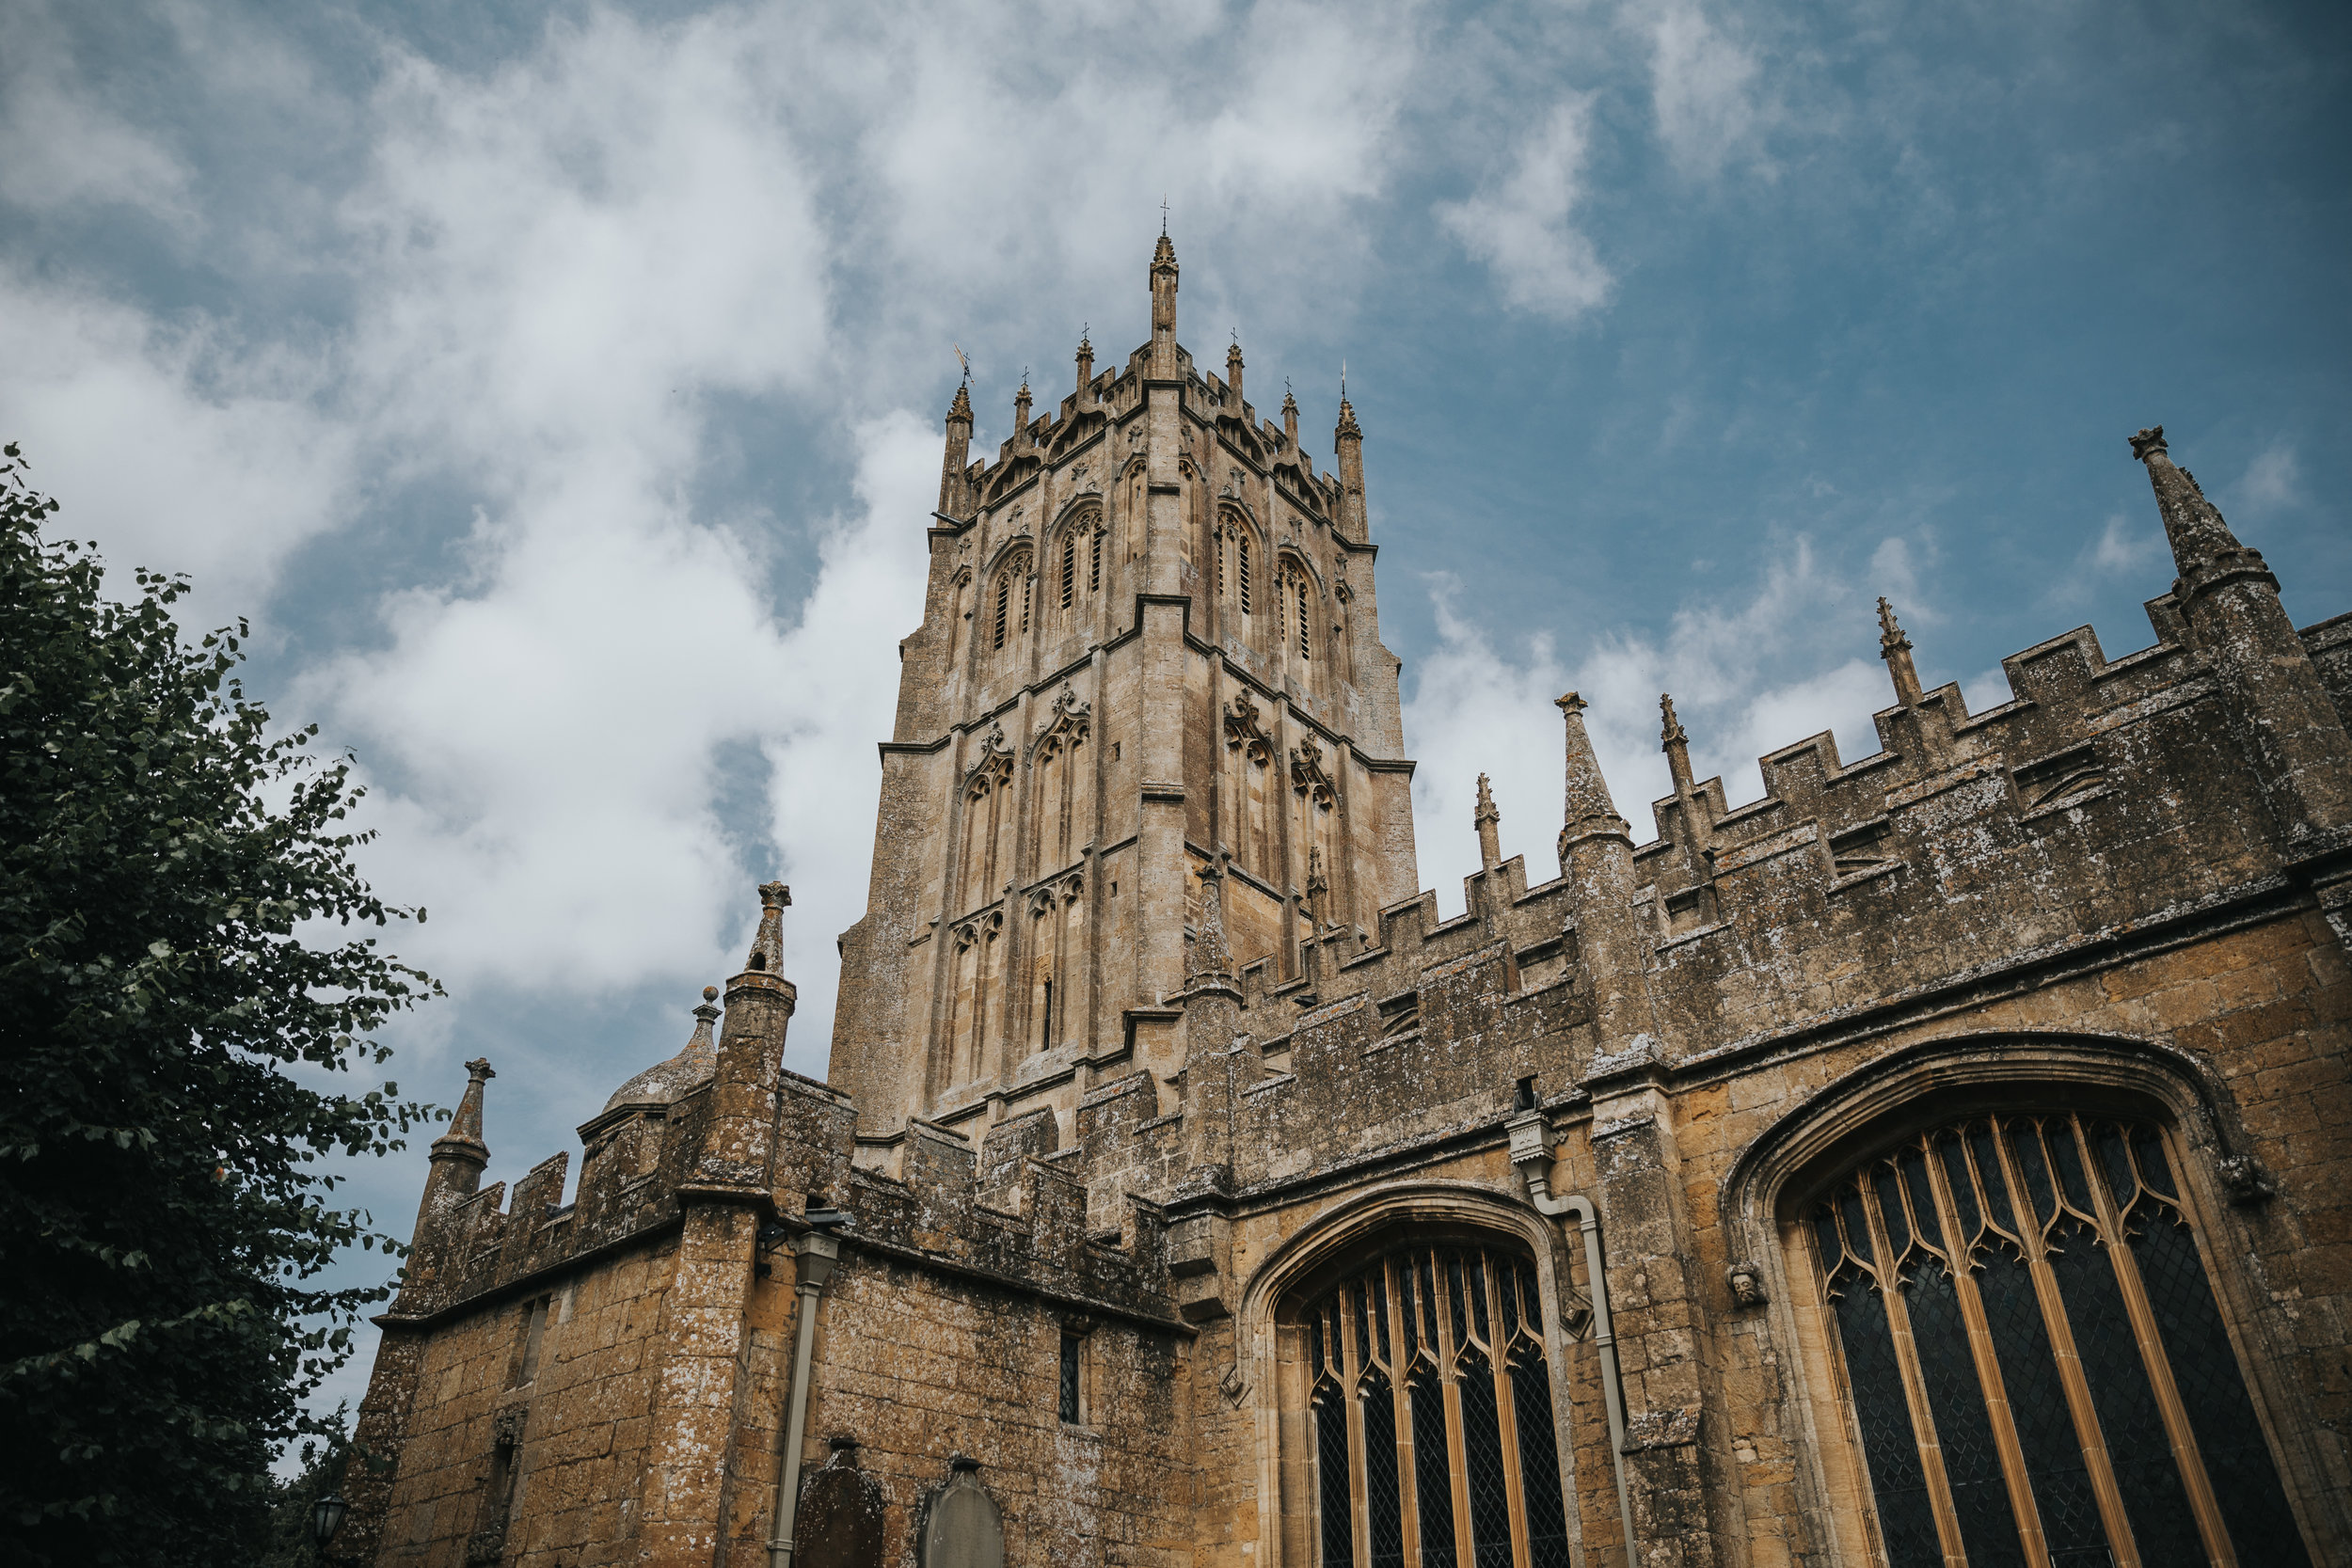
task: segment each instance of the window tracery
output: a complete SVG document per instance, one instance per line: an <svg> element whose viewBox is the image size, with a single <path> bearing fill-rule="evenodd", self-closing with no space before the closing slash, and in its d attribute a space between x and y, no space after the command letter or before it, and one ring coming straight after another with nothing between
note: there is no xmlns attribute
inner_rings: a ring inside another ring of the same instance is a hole
<svg viewBox="0 0 2352 1568"><path fill-rule="evenodd" d="M1057 594L1059 609L1066 612L1073 609L1080 593L1096 594L1101 588L1103 519L1099 509L1089 506L1073 518L1063 530L1057 565L1058 578Z"/></svg>
<svg viewBox="0 0 2352 1568"><path fill-rule="evenodd" d="M1014 554L998 572L993 611L993 648L1003 649L1009 636L1026 636L1030 626L1034 576L1029 550L1025 546Z"/></svg>
<svg viewBox="0 0 2352 1568"><path fill-rule="evenodd" d="M1276 586L1278 635L1282 645L1304 662L1311 657L1311 604L1316 595L1309 572L1295 557L1283 556Z"/></svg>
<svg viewBox="0 0 2352 1568"><path fill-rule="evenodd" d="M1315 1537L1324 1568L1568 1568L1565 1511L1536 1276L1529 1259L1500 1248L1443 1243L1396 1249L1346 1279L1311 1305L1305 1315Z"/></svg>
<svg viewBox="0 0 2352 1568"><path fill-rule="evenodd" d="M2153 1123L2061 1114L1978 1116L1936 1127L1847 1172L1805 1216L1888 1562L2103 1562L2136 1548L2141 1561L2308 1562L2209 1277L2168 1135Z"/></svg>

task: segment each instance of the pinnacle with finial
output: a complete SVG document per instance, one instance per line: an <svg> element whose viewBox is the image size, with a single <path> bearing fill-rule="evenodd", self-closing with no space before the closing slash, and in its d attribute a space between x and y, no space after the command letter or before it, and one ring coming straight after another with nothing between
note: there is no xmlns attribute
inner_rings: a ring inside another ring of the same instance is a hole
<svg viewBox="0 0 2352 1568"><path fill-rule="evenodd" d="M760 972L782 978L783 959L781 935L781 911L791 904L789 887L779 879L759 885L758 892L762 907L758 927L744 966L745 972Z"/></svg>
<svg viewBox="0 0 2352 1568"><path fill-rule="evenodd" d="M714 1026L721 1017L721 1009L715 1005L720 992L716 986L706 986L703 990L701 1002L690 1011L696 1022L694 1028L681 1055L691 1058L715 1057Z"/></svg>
<svg viewBox="0 0 2352 1568"><path fill-rule="evenodd" d="M1882 630L1881 642L1882 657L1888 666L1899 702L1907 707L1915 706L1922 700L1923 694L1911 655L1912 643L1900 627L1889 600L1882 595L1878 600L1878 612Z"/></svg>
<svg viewBox="0 0 2352 1568"><path fill-rule="evenodd" d="M1482 772L1477 778L1477 797L1473 818L1474 823L1499 820L1499 813L1492 797L1488 774Z"/></svg>
<svg viewBox="0 0 2352 1568"><path fill-rule="evenodd" d="M1877 601L1879 619L1882 629L1881 642L1883 650L1908 648L1912 645L1900 627L1888 597L1880 596Z"/></svg>
<svg viewBox="0 0 2352 1568"><path fill-rule="evenodd" d="M1201 912L1192 968L1194 974L1222 974L1231 970L1232 961L1223 924L1224 855L1222 851L1201 868Z"/></svg>
<svg viewBox="0 0 2352 1568"><path fill-rule="evenodd" d="M1554 702L1564 714L1565 736L1565 796L1559 847L1565 867L1566 851L1571 840L1600 834L1627 837L1630 829L1614 806L1581 717L1587 705L1578 692L1570 691Z"/></svg>
<svg viewBox="0 0 2352 1568"><path fill-rule="evenodd" d="M2171 461L2162 425L2140 430L2129 439L2133 455L2146 467L2178 570L2186 578L2199 568L2225 559L2253 558L2246 563L2261 569L2259 557L2244 548L2190 473Z"/></svg>
<svg viewBox="0 0 2352 1568"><path fill-rule="evenodd" d="M1680 724L1670 694L1661 693L1660 704L1661 714L1661 750L1687 741L1687 736Z"/></svg>
<svg viewBox="0 0 2352 1568"><path fill-rule="evenodd" d="M486 1160L487 1151L484 1137L484 1096L485 1081L496 1076L487 1058L478 1057L465 1064L469 1078L446 1132L437 1139L431 1148L437 1158L446 1153L478 1161Z"/></svg>

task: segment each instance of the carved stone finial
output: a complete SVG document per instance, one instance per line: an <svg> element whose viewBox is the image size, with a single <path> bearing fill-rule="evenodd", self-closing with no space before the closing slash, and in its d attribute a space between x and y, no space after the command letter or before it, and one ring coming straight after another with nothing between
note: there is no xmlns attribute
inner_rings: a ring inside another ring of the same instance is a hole
<svg viewBox="0 0 2352 1568"><path fill-rule="evenodd" d="M1328 884L1319 846L1311 846L1307 872L1306 891L1311 897L1318 896L1327 891Z"/></svg>
<svg viewBox="0 0 2352 1568"><path fill-rule="evenodd" d="M1670 748L1678 743L1687 743L1687 736L1679 723L1673 702L1670 694L1661 693L1660 704L1661 715L1661 749Z"/></svg>
<svg viewBox="0 0 2352 1568"><path fill-rule="evenodd" d="M434 1159L453 1158L469 1161L478 1165L486 1162L488 1152L484 1140L484 1113L485 1083L496 1075L486 1058L478 1057L465 1064L469 1078L459 1103L453 1115L447 1132L431 1146Z"/></svg>
<svg viewBox="0 0 2352 1568"><path fill-rule="evenodd" d="M1557 845L1565 867L1571 842L1596 834L1626 838L1630 832L1624 818L1616 812L1581 714L1588 705L1573 690L1554 702L1564 714L1565 792L1563 827Z"/></svg>
<svg viewBox="0 0 2352 1568"><path fill-rule="evenodd" d="M1498 831L1500 815L1492 797L1488 776L1482 772L1477 778L1477 800L1473 816L1473 826L1480 840L1482 870L1491 872L1501 863Z"/></svg>
<svg viewBox="0 0 2352 1568"><path fill-rule="evenodd" d="M1911 655L1912 643L1900 628L1890 602L1885 596L1878 599L1878 611L1882 633L1880 641L1882 658L1888 665L1899 701L1907 707L1916 706L1922 701L1923 693Z"/></svg>
<svg viewBox="0 0 2352 1568"><path fill-rule="evenodd" d="M2248 548L2237 539L2219 512L2201 490L2191 472L2175 465L2169 456L2161 424L2140 431L2130 439L2134 455L2145 465L2182 582L2177 591L2196 592L2235 577L2255 577L2276 584L2259 552Z"/></svg>
<svg viewBox="0 0 2352 1568"><path fill-rule="evenodd" d="M701 993L706 1004L716 1001L720 994L719 987L713 985L706 985Z"/></svg>
<svg viewBox="0 0 2352 1568"><path fill-rule="evenodd" d="M1912 647L1909 640L1900 627L1888 597L1880 596L1877 601L1879 620L1882 629L1881 644L1883 650Z"/></svg>
<svg viewBox="0 0 2352 1568"><path fill-rule="evenodd" d="M779 879L759 885L758 892L762 907L755 936L744 966L745 973L763 973L782 978L783 960L781 936L781 911L791 903L789 888Z"/></svg>

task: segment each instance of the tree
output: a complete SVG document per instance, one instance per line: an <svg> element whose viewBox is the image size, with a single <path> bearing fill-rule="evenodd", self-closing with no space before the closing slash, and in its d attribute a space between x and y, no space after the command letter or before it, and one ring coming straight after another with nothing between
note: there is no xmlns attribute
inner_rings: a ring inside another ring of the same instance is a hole
<svg viewBox="0 0 2352 1568"><path fill-rule="evenodd" d="M387 1290L328 1287L317 1276L344 1246L401 1249L359 1211L335 1208L324 1157L392 1151L431 1109L400 1101L396 1085L333 1093L334 1074L385 1062L375 1030L440 989L356 929L423 913L386 906L356 871L351 759L314 756L315 726L279 736L237 679L245 625L185 642L170 610L187 581L139 570L125 603L107 599L95 548L42 536L58 504L30 488L14 444L0 464L0 1530L24 1563L250 1563L269 1530L272 1452L301 1434L332 1433L302 1402L347 1354L360 1312Z"/></svg>

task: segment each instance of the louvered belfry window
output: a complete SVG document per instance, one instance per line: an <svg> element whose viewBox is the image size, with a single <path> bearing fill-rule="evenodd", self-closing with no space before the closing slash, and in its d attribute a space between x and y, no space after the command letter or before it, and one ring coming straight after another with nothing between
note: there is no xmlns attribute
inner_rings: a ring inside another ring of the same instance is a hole
<svg viewBox="0 0 2352 1568"><path fill-rule="evenodd" d="M2058 1114L1977 1117L1942 1126L1850 1171L1810 1212L1810 1226L1889 1564L2042 1565L2305 1564L2309 1562L2211 1285L2165 1132L2152 1124Z"/></svg>
<svg viewBox="0 0 2352 1568"><path fill-rule="evenodd" d="M1569 1568L1565 1510L1535 1274L1527 1259L1500 1250L1440 1244L1393 1251L1316 1302L1307 1316L1320 1568Z"/></svg>

